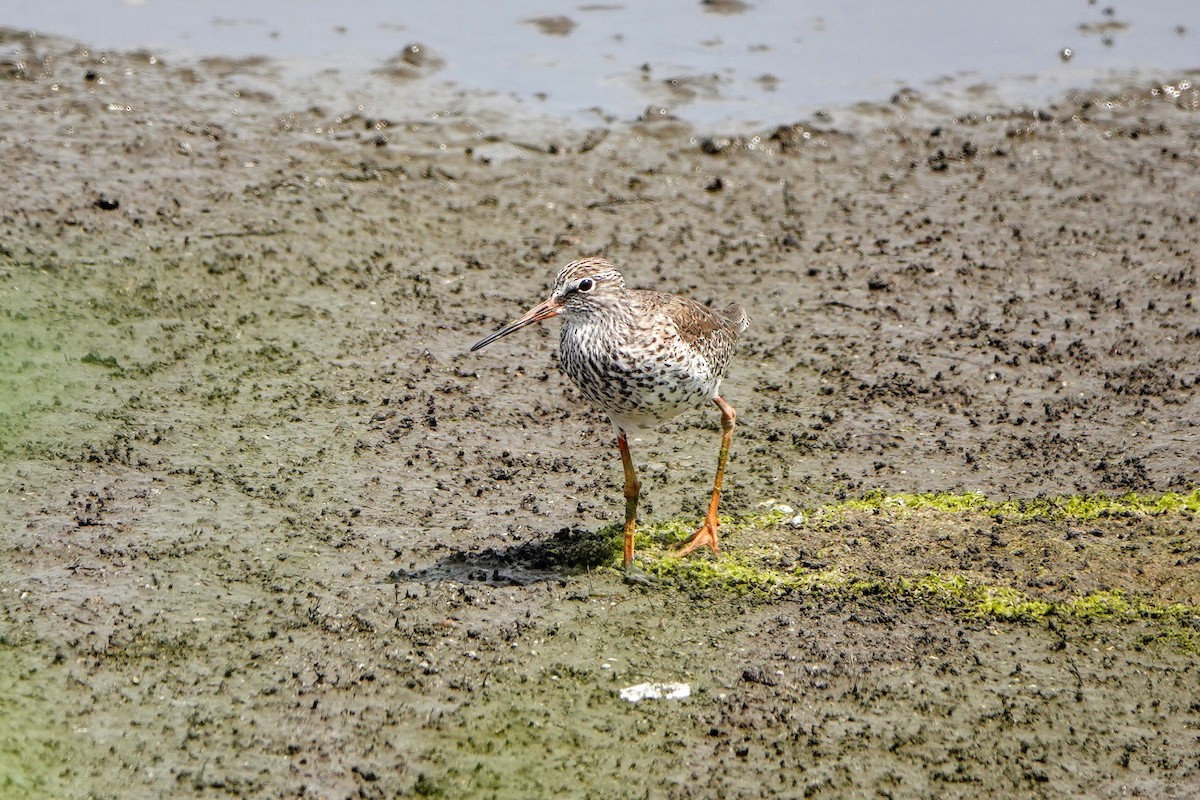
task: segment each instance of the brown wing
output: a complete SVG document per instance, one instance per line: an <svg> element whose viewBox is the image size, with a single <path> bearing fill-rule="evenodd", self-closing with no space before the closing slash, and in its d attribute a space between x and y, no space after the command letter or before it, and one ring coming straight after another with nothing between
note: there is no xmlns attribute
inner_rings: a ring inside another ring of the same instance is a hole
<svg viewBox="0 0 1200 800"><path fill-rule="evenodd" d="M748 318L741 305L735 304L721 310L716 310L690 299L675 295L659 294L658 301L674 322L681 339L698 352L719 372L723 373L728 363L738 336L748 326Z"/></svg>

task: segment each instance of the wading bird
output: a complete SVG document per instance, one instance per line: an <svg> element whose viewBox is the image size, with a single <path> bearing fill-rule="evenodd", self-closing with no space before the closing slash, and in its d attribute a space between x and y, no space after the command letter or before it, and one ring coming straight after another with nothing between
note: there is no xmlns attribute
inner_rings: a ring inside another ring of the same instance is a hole
<svg viewBox="0 0 1200 800"><path fill-rule="evenodd" d="M682 556L706 545L718 554L718 504L735 422L735 410L718 394L737 339L750 323L744 308L736 303L718 310L678 295L626 288L622 275L603 258L588 258L572 262L559 271L548 299L471 347L473 352L526 326L561 315L560 354L563 369L590 402L608 414L614 427L625 476L624 566L629 570L634 554L634 536L640 484L633 466L627 435L669 419L686 410L712 402L720 409L722 437L712 495L702 527L676 552Z"/></svg>

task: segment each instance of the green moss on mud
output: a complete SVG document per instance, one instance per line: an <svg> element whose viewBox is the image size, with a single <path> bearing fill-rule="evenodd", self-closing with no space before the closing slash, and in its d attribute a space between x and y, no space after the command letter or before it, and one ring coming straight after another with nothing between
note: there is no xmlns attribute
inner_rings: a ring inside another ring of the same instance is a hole
<svg viewBox="0 0 1200 800"><path fill-rule="evenodd" d="M1041 520L1067 520L1079 522L1108 517L1116 517L1135 514L1200 513L1200 489L1187 493L1166 493L1155 497L1129 493L1115 497L1099 495L1075 495L994 501L979 493L949 493L887 494L881 491L869 493L861 497L819 507L811 513L815 524L839 519L849 511L886 511L927 510L951 513L969 512L1002 518L1007 521L1018 522Z"/></svg>
<svg viewBox="0 0 1200 800"><path fill-rule="evenodd" d="M1150 621L1170 627L1192 647L1200 645L1200 607L1183 604L1160 604L1112 590L1095 591L1061 600L1046 600L1031 596L1011 586L979 583L953 572L933 572L913 576L885 577L857 574L836 568L813 570L796 565L769 544L723 552L720 559L697 557L676 560L667 551L692 533L694 524L672 519L640 529L638 547L648 574L684 589L725 591L766 600L792 594L814 594L852 598L878 597L935 607L975 618L1020 622L1042 622L1052 618L1086 621ZM1153 497L1134 494L1111 497L1087 495L992 502L980 494L874 494L821 507L804 514L807 523L819 527L863 512L904 514L911 511L992 516L1012 524L1046 520L1075 522L1132 515L1195 514L1200 510L1199 490L1187 494L1171 493ZM794 513L775 512L721 520L724 535L768 530L793 517ZM612 538L614 557L619 558L620 528L606 529Z"/></svg>
<svg viewBox="0 0 1200 800"><path fill-rule="evenodd" d="M848 598L878 597L930 605L979 618L992 618L1009 621L1042 621L1052 616L1080 620L1133 620L1184 621L1200 618L1200 608L1183 604L1163 605L1125 596L1122 592L1111 590L1099 591L1056 602L1032 598L1011 587L973 583L961 575L933 573L892 579L858 575L835 569L815 571L775 568L768 562L745 554L723 555L721 559L677 559L665 557L652 560L645 567L650 574L681 587L704 590L716 589L769 599L789 594L821 594Z"/></svg>
<svg viewBox="0 0 1200 800"><path fill-rule="evenodd" d="M60 726L55 724L58 695L41 670L29 663L29 654L18 647L0 642L0 731L0 797L16 799L64 796L65 776L70 774L70 764L77 761L74 745Z"/></svg>

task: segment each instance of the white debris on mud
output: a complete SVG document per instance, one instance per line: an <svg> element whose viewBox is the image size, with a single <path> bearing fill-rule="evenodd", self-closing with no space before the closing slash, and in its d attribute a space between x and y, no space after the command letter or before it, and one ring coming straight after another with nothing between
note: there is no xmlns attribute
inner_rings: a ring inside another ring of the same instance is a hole
<svg viewBox="0 0 1200 800"><path fill-rule="evenodd" d="M686 683L643 683L621 689L620 696L623 700L635 703L648 699L661 699L672 700L685 699L691 695L691 686Z"/></svg>

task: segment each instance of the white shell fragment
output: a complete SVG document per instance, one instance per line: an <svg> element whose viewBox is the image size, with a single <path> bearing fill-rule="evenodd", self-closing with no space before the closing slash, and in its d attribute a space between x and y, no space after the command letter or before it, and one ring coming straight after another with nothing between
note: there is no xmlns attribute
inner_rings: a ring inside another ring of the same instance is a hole
<svg viewBox="0 0 1200 800"><path fill-rule="evenodd" d="M635 703L645 699L661 699L674 700L688 698L691 693L691 686L686 683L644 683L624 688L620 692L620 697L624 700Z"/></svg>

